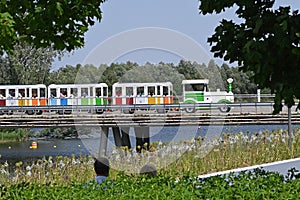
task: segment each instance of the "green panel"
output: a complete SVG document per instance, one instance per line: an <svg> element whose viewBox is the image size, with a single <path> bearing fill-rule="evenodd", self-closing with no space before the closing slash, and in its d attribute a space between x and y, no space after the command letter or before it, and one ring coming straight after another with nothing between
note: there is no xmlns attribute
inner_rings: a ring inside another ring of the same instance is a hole
<svg viewBox="0 0 300 200"><path fill-rule="evenodd" d="M102 98L96 98L96 105L103 105Z"/></svg>
<svg viewBox="0 0 300 200"><path fill-rule="evenodd" d="M191 99L195 99L197 102L201 102L204 101L204 93L202 92L198 92L200 93L186 93L185 95L185 99L189 99L187 98Z"/></svg>
<svg viewBox="0 0 300 200"><path fill-rule="evenodd" d="M104 99L104 105L108 105L108 99Z"/></svg>
<svg viewBox="0 0 300 200"><path fill-rule="evenodd" d="M89 98L89 105L93 105L93 98Z"/></svg>
<svg viewBox="0 0 300 200"><path fill-rule="evenodd" d="M82 98L81 101L81 105L88 105L88 98Z"/></svg>

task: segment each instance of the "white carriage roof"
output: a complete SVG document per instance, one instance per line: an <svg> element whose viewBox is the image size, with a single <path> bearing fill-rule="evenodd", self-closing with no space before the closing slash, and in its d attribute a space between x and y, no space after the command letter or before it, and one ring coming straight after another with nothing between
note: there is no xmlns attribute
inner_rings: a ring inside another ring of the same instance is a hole
<svg viewBox="0 0 300 200"><path fill-rule="evenodd" d="M209 82L209 80L207 79L196 79L192 80L184 80L183 79L182 84L208 84Z"/></svg>
<svg viewBox="0 0 300 200"><path fill-rule="evenodd" d="M113 87L120 86L155 86L159 85L168 86L172 86L172 83L170 82L156 82L140 83L122 83L116 82L118 83L115 83L114 82Z"/></svg>
<svg viewBox="0 0 300 200"><path fill-rule="evenodd" d="M105 83L98 83L94 84L90 83L92 84L53 84L49 85L49 88L77 88L92 87L107 87L109 86Z"/></svg>
<svg viewBox="0 0 300 200"><path fill-rule="evenodd" d="M36 84L34 85L0 85L0 88L3 89L17 89L32 88L46 88L46 85L42 84Z"/></svg>

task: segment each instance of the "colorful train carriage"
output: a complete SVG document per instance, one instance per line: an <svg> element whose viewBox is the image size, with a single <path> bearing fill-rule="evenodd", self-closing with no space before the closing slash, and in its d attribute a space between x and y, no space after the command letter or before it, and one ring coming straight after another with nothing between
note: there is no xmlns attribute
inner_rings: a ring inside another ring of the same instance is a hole
<svg viewBox="0 0 300 200"><path fill-rule="evenodd" d="M48 86L48 104L51 106L73 106L77 105L82 106L87 106L108 105L108 87L106 83L99 83L97 84L52 84ZM96 113L103 113L103 109L95 109ZM64 113L70 113L70 110Z"/></svg>
<svg viewBox="0 0 300 200"><path fill-rule="evenodd" d="M183 103L186 104L191 104L208 103L206 104L215 103L221 103L223 104L217 108L219 108L221 112L229 112L231 108L228 104L234 102L234 96L232 90L232 85L233 79L229 78L227 81L229 84L229 91L227 92L218 90L213 92L208 89L209 80L207 79L187 80L183 80L182 82L183 90ZM204 107L198 107L192 106L185 109L185 111L190 113L195 112L196 109L200 109Z"/></svg>
<svg viewBox="0 0 300 200"><path fill-rule="evenodd" d="M46 106L47 104L47 90L45 85L41 84L38 84L34 85L1 85L0 88L0 107L4 108L5 107L10 108L8 107L17 106L33 106L31 107ZM27 110L25 111L29 114L42 114L42 110ZM8 112L8 114L13 114L13 111L12 111L8 109L2 109L4 110L0 110L0 114L5 114L3 113Z"/></svg>
<svg viewBox="0 0 300 200"><path fill-rule="evenodd" d="M112 105L142 105L163 104L173 104L173 98L172 94L173 90L173 86L171 82L158 82L156 83L117 83L113 84L112 89ZM128 112L133 113L135 109L129 109ZM124 111L127 112L127 110ZM160 111L162 110L157 110Z"/></svg>

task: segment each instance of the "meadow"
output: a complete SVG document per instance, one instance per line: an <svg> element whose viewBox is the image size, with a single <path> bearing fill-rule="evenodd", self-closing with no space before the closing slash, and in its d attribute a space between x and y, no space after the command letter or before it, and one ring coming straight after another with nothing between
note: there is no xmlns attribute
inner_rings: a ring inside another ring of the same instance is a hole
<svg viewBox="0 0 300 200"><path fill-rule="evenodd" d="M294 130L293 142L289 144L290 138L285 130L277 130L267 131L257 134L251 134L239 132L235 134L223 133L221 137L209 141L205 138L196 138L190 141L183 141L175 144L165 143L151 143L149 152L144 150L139 154L136 150L120 149L107 156L113 166L108 181L100 186L93 184L94 175L93 164L94 160L93 156L49 157L30 162L18 162L13 165L7 161L0 166L0 195L2 199L37 199L49 198L56 199L88 199L93 198L100 199L129 199L143 198L150 199L204 199L233 198L240 199L275 198L284 199L288 197L293 198L299 196L300 187L299 174L296 170L291 171L289 178L275 173L266 172L258 169L254 172L247 172L225 177L220 176L203 179L197 179L198 175L219 171L300 157L300 129ZM159 177L151 178L144 177L137 174L144 162L150 162L158 166Z"/></svg>

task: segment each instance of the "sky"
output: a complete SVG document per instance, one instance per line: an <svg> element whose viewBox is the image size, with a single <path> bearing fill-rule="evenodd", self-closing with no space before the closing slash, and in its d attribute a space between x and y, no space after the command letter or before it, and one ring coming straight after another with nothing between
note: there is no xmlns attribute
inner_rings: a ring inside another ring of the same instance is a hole
<svg viewBox="0 0 300 200"><path fill-rule="evenodd" d="M91 27L85 36L85 46L70 53L65 54L61 60L56 60L53 64L52 69L55 70L66 65L88 64L92 64L97 67L101 64L109 64L113 62L124 62L129 61L136 62L141 65L147 62L154 63L162 62L176 64L182 59L194 61L202 63L207 63L210 59L214 59L217 64L222 64L223 60L213 57L206 39L213 34L215 28L223 18L228 19L238 20L234 14L234 9L230 9L221 14L205 15L199 14L199 0L109 0L101 5L102 15L102 20ZM276 0L275 9L280 5L284 6L289 5L294 10L300 10L300 0Z"/></svg>

